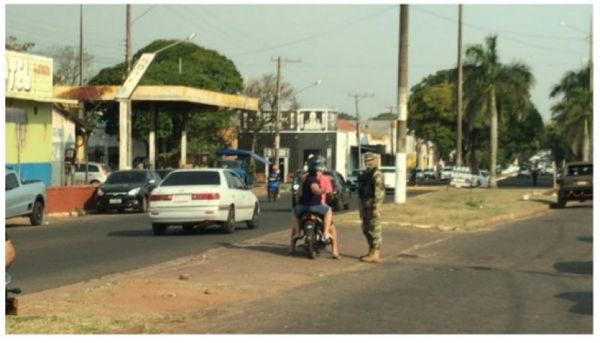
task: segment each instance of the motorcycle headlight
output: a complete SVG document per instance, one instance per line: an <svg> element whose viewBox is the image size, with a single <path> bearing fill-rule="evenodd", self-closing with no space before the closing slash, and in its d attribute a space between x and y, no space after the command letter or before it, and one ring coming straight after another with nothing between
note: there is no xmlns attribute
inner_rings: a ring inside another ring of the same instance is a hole
<svg viewBox="0 0 600 343"><path fill-rule="evenodd" d="M138 188L135 188L129 191L128 194L129 195L134 196L132 195L137 195L139 192L141 188L140 187L136 187Z"/></svg>
<svg viewBox="0 0 600 343"><path fill-rule="evenodd" d="M103 190L100 188L98 188L97 193L98 196L103 196L104 194Z"/></svg>
<svg viewBox="0 0 600 343"><path fill-rule="evenodd" d="M294 184L292 187L294 191L297 191L299 189L299 185L298 184Z"/></svg>

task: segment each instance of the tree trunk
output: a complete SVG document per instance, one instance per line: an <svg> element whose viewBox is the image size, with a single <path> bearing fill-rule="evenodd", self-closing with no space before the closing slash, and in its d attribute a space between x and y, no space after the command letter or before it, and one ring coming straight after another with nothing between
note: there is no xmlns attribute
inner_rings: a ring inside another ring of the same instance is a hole
<svg viewBox="0 0 600 343"><path fill-rule="evenodd" d="M498 114L496 104L496 98L495 89L493 86L491 90L490 103L491 110L490 127L490 143L491 147L490 166L490 188L497 188L496 171L497 152L498 144Z"/></svg>
<svg viewBox="0 0 600 343"><path fill-rule="evenodd" d="M584 134L582 148L582 158L584 162L588 162L591 160L590 151L590 135L589 124L587 119L584 119Z"/></svg>

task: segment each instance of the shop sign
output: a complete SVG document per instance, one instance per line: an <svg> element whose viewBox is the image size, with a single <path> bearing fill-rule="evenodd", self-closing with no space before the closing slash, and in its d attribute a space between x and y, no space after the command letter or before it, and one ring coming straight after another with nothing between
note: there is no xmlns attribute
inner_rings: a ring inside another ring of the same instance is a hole
<svg viewBox="0 0 600 343"><path fill-rule="evenodd" d="M10 97L35 100L52 98L52 88L53 62L51 58L11 51L5 51L5 96Z"/></svg>

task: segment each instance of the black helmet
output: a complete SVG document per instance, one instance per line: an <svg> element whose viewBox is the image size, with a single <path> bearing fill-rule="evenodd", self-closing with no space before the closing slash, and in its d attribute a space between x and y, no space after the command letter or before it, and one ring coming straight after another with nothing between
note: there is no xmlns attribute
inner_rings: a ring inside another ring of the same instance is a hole
<svg viewBox="0 0 600 343"><path fill-rule="evenodd" d="M325 165L326 161L326 160L323 156L317 155L315 156L311 156L307 161L307 165L310 167L311 164L320 164Z"/></svg>
<svg viewBox="0 0 600 343"><path fill-rule="evenodd" d="M326 166L323 164L316 161L313 161L308 164L308 170L309 172L314 171L324 171L326 170Z"/></svg>

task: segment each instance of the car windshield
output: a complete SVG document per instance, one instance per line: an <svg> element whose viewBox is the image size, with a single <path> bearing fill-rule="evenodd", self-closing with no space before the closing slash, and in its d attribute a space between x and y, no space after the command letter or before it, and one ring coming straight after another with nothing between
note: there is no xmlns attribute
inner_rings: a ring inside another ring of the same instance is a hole
<svg viewBox="0 0 600 343"><path fill-rule="evenodd" d="M220 185L220 176L218 171L186 171L182 172L175 172L169 173L163 181L161 186L173 186L196 185Z"/></svg>
<svg viewBox="0 0 600 343"><path fill-rule="evenodd" d="M572 176L587 175L593 175L593 166L591 165L574 165L568 167L568 174L566 174Z"/></svg>
<svg viewBox="0 0 600 343"><path fill-rule="evenodd" d="M358 176L362 174L363 172L363 170L353 170L352 172L352 176Z"/></svg>
<svg viewBox="0 0 600 343"><path fill-rule="evenodd" d="M146 176L146 172L142 171L129 171L125 172L117 172L110 175L104 184L118 184L139 183L144 183Z"/></svg>

